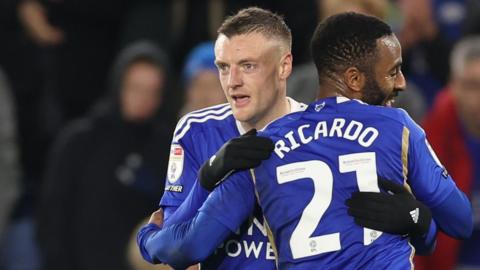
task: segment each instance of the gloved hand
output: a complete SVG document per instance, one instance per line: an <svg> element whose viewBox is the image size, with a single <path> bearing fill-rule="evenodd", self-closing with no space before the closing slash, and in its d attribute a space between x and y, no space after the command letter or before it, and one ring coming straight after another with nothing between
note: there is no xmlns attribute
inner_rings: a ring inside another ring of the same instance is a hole
<svg viewBox="0 0 480 270"><path fill-rule="evenodd" d="M236 170L250 169L260 165L261 161L269 158L274 146L273 142L269 139L264 137L256 137L256 129L252 129L243 135L239 137L230 140L223 145L220 150L202 165L199 172L199 179L200 183L206 190L211 191L227 177L231 173Z"/></svg>
<svg viewBox="0 0 480 270"><path fill-rule="evenodd" d="M428 231L432 217L429 208L414 198L403 186L379 177L379 187L384 190L390 193L362 192L357 192L353 193L351 198L345 201L349 208L348 213L353 216L356 224L360 226L393 234L416 236L424 236Z"/></svg>

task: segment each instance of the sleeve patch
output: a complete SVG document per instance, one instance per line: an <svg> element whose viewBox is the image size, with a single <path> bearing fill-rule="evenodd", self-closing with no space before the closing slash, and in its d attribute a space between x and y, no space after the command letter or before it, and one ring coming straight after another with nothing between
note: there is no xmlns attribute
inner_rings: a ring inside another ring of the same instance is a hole
<svg viewBox="0 0 480 270"><path fill-rule="evenodd" d="M173 184L174 183L179 179L182 174L183 170L184 158L184 151L181 145L177 144L172 144L171 146L170 153L168 169L167 178L169 182Z"/></svg>
<svg viewBox="0 0 480 270"><path fill-rule="evenodd" d="M165 188L165 191L176 192L180 193L183 192L183 186L181 185L170 185Z"/></svg>

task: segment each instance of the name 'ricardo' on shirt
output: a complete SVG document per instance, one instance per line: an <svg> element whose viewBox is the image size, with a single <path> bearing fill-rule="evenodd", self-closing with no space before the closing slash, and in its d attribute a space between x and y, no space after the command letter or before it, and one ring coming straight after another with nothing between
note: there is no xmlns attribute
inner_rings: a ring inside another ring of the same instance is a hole
<svg viewBox="0 0 480 270"><path fill-rule="evenodd" d="M361 122L353 120L348 121L343 118L334 118L332 122L322 121L318 122L315 126L308 124L301 125L295 130L291 130L284 135L284 139L277 140L275 143L274 153L281 159L285 158L285 154L296 149L302 145L325 138L332 137L343 138L352 141L357 141L358 144L366 148L372 145L379 135L379 131L375 128L370 126L366 126Z"/></svg>

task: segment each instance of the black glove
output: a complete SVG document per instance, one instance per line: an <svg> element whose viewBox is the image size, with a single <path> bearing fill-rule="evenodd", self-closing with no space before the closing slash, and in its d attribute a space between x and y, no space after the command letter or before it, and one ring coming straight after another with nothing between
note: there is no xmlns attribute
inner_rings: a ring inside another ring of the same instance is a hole
<svg viewBox="0 0 480 270"><path fill-rule="evenodd" d="M404 187L386 179L379 178L379 187L391 194L371 192L357 192L353 193L351 198L346 201L347 206L349 207L348 212L353 217L356 224L360 226L393 234L416 236L423 236L428 232L431 220L432 219L430 210L423 204L415 199Z"/></svg>
<svg viewBox="0 0 480 270"><path fill-rule="evenodd" d="M212 190L228 176L233 171L253 168L260 165L261 161L269 158L274 146L273 142L269 139L264 137L256 137L256 129L252 129L243 135L239 137L230 140L223 145L218 152L203 164L199 172L199 180L201 185L206 189L210 191Z"/></svg>

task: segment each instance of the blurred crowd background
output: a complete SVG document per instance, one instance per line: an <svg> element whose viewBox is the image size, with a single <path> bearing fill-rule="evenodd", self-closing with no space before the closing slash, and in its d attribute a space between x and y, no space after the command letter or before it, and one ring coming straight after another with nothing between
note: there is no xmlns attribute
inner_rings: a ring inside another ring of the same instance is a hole
<svg viewBox="0 0 480 270"><path fill-rule="evenodd" d="M475 230L471 239L459 243L441 235L435 256L418 261L419 269L461 269L462 265L480 265L480 0L234 0L0 0L0 270L67 270L113 269L117 270L158 269L142 263L132 241L136 228L156 207L162 194L173 128L180 116L193 110L225 102L214 63L213 43L217 28L225 17L244 7L253 5L270 9L284 16L293 34L294 71L287 86L289 96L307 103L313 101L318 88L317 75L309 53L309 39L318 21L327 16L344 11L356 11L381 17L392 26L403 47L403 71L408 81L408 89L394 105L406 109L417 122L425 128L432 146L460 188L470 196L474 208Z"/></svg>

